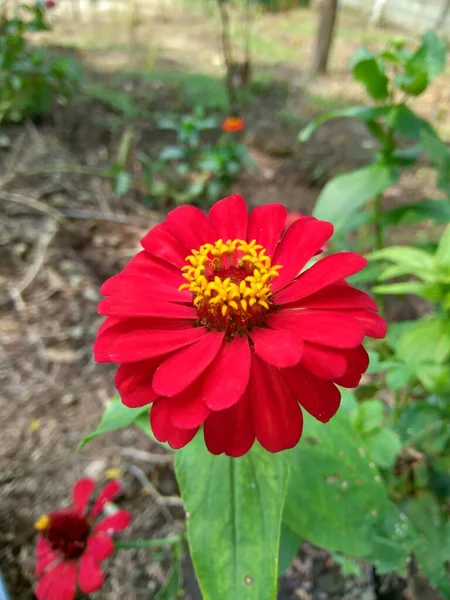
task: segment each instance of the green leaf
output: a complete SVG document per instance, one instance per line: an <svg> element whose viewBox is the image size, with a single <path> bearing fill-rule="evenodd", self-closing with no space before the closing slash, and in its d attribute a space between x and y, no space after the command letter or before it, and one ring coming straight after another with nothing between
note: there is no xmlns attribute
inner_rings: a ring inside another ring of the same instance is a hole
<svg viewBox="0 0 450 600"><path fill-rule="evenodd" d="M298 142L306 142L318 127L328 121L333 119L346 117L349 118L355 118L366 122L373 121L389 113L390 107L386 106L387 107L352 107L334 111L321 115L309 123L305 128L301 130L298 136Z"/></svg>
<svg viewBox="0 0 450 600"><path fill-rule="evenodd" d="M238 459L223 456L214 456L206 450L202 436L198 435L191 443L176 454L176 473L187 514L188 537L192 558L204 600L235 600L242 598L249 600L272 600L276 597L281 519L288 477L288 458L286 453L272 454L255 445L249 453ZM213 548L207 540L214 540Z"/></svg>
<svg viewBox="0 0 450 600"><path fill-rule="evenodd" d="M163 161L178 160L184 157L184 151L181 147L177 146L168 146L163 149L159 155L159 160Z"/></svg>
<svg viewBox="0 0 450 600"><path fill-rule="evenodd" d="M435 266L433 255L425 251L409 246L391 246L381 250L375 251L368 256L369 260L389 260L399 265L408 269L411 274L415 274L419 271L433 271Z"/></svg>
<svg viewBox="0 0 450 600"><path fill-rule="evenodd" d="M306 539L319 546L340 551L352 556L365 556L371 552L373 536L387 515L397 514L388 497L376 468L364 446L364 442L358 435L345 414L338 413L326 426L305 414L304 432L300 443L289 454L291 465L291 473L283 520L290 528Z"/></svg>
<svg viewBox="0 0 450 600"><path fill-rule="evenodd" d="M445 230L440 240L437 251L435 255L435 259L438 265L438 266L449 267L450 270L450 224Z"/></svg>
<svg viewBox="0 0 450 600"><path fill-rule="evenodd" d="M384 428L373 432L364 438L365 445L369 453L375 462L379 467L388 469L394 466L402 446L398 435L390 429Z"/></svg>
<svg viewBox="0 0 450 600"><path fill-rule="evenodd" d="M413 112L406 106L402 104L399 106L393 106L388 117L387 116L389 124L400 134L420 142L425 132L435 136L437 135L431 124L426 120L420 117Z"/></svg>
<svg viewBox="0 0 450 600"><path fill-rule="evenodd" d="M282 574L288 569L299 550L302 540L298 533L293 531L283 523L281 530L279 558L279 573Z"/></svg>
<svg viewBox="0 0 450 600"><path fill-rule="evenodd" d="M450 323L444 318L436 316L423 318L409 326L399 337L396 348L396 352L406 362L412 364L428 363L441 364L446 361L450 354Z"/></svg>
<svg viewBox="0 0 450 600"><path fill-rule="evenodd" d="M173 547L173 563L162 587L153 600L176 600L180 597L179 595L183 582L181 562L180 563L181 555L181 545Z"/></svg>
<svg viewBox="0 0 450 600"><path fill-rule="evenodd" d="M132 178L129 173L125 171L121 171L118 175L115 182L115 196L120 197L127 193L131 189L132 183Z"/></svg>
<svg viewBox="0 0 450 600"><path fill-rule="evenodd" d="M356 410L352 416L352 421L357 430L363 435L367 434L380 428L383 424L385 409L384 405L380 400L374 399L365 401L359 404Z"/></svg>
<svg viewBox="0 0 450 600"><path fill-rule="evenodd" d="M447 48L444 40L437 35L434 31L426 31L422 37L422 44L410 60L414 64L422 64L428 75L431 82L444 70L446 63Z"/></svg>
<svg viewBox="0 0 450 600"><path fill-rule="evenodd" d="M424 492L415 498L410 498L402 504L402 509L418 532L418 538L413 550L419 567L437 589L442 593L445 598L450 598L450 579L446 564L450 556L450 522L442 513L436 500L430 492Z"/></svg>
<svg viewBox="0 0 450 600"><path fill-rule="evenodd" d="M398 295L413 294L431 301L435 302L439 301L442 295L442 290L438 284L427 284L416 282L401 282L375 286L372 290L373 293L378 294L387 294Z"/></svg>
<svg viewBox="0 0 450 600"><path fill-rule="evenodd" d="M112 431L123 428L133 423L138 417L144 413L148 414L149 408L148 406L140 408L131 409L123 405L118 395L111 400L106 409L97 428L82 439L78 446L78 450L83 449L86 445L99 436Z"/></svg>
<svg viewBox="0 0 450 600"><path fill-rule="evenodd" d="M355 54L352 63L353 75L354 79L362 83L371 97L375 100L379 101L386 100L389 94L388 85L388 79L382 66L375 55L365 48L360 48Z"/></svg>
<svg viewBox="0 0 450 600"><path fill-rule="evenodd" d="M382 218L387 226L413 224L425 220L432 220L439 224L447 224L450 220L450 202L446 200L437 200L427 199L419 202L398 207L385 212Z"/></svg>
<svg viewBox="0 0 450 600"><path fill-rule="evenodd" d="M344 226L348 218L366 204L396 182L399 176L397 171L384 165L375 164L370 166L335 177L325 185L317 201L313 214L318 218L332 221L336 230Z"/></svg>

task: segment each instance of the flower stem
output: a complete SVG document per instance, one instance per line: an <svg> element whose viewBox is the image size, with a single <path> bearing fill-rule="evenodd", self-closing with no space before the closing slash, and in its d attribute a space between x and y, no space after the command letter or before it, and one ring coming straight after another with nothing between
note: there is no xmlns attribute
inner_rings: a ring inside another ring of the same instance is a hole
<svg viewBox="0 0 450 600"><path fill-rule="evenodd" d="M383 195L379 194L374 201L373 216L375 228L375 246L376 250L380 250L384 248L384 230L382 222L382 216L383 206L382 208Z"/></svg>
<svg viewBox="0 0 450 600"><path fill-rule="evenodd" d="M124 549L135 549L158 548L162 547L167 546L175 545L179 543L184 539L184 535L180 534L181 535L173 535L158 539L141 539L126 541L115 541L115 550Z"/></svg>

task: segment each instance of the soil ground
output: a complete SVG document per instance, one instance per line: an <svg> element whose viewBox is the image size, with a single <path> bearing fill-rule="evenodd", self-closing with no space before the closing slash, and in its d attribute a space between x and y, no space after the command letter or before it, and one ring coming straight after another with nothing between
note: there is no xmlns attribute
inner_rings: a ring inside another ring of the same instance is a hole
<svg viewBox="0 0 450 600"><path fill-rule="evenodd" d="M116 199L110 179L98 176L98 171L114 160L125 122L135 128L132 156L140 150L151 154L171 141L170 135L158 128L155 116L165 111L189 111L201 98L212 113L224 116L225 97L221 82L216 22L201 11L178 8L163 2L131 8L116 4L86 13L72 15L65 4L53 14L54 30L37 41L69 54L82 50L84 89L75 98L39 122L0 126L0 364L2 437L0 447L0 566L13 600L32 599L34 520L40 515L67 502L71 485L80 476L104 477L107 469L118 468L125 490L118 503L134 513L129 537L161 537L183 529L183 509L163 501L178 494L170 462L141 460L130 448L164 454L140 432L131 428L99 438L79 453L74 452L79 440L96 426L113 392L114 366L96 364L92 357L92 343L101 320L96 312L101 282L118 271L137 250L143 233L163 218L163 213L146 207L139 187ZM369 135L359 123L340 119L321 128L308 144L299 147L295 140L299 129L314 113L362 99L345 68L354 49L363 42L376 47L393 34L385 31L369 31L358 15L342 13L329 77L304 87L301 76L314 30L314 12L303 10L287 14L261 16L254 25L255 81L244 108L248 127L244 138L257 167L242 174L234 186L253 205L279 200L292 210L310 213L323 183L333 174L367 163L372 149ZM383 597L369 567L363 564L361 578L345 577L327 553L305 544L280 583L280 600L297 600L400 598L404 584L396 582ZM106 586L92 597L111 600L134 600L152 598L165 580L171 555L153 560L146 551L119 552L110 562ZM434 195L433 180L425 165L389 191L388 202L399 203ZM417 103L418 111L442 125L448 112L448 75ZM194 600L200 598L190 566L186 558L184 590L179 597ZM149 497L145 479L156 488L159 497ZM139 108L139 117L130 116L128 101Z"/></svg>

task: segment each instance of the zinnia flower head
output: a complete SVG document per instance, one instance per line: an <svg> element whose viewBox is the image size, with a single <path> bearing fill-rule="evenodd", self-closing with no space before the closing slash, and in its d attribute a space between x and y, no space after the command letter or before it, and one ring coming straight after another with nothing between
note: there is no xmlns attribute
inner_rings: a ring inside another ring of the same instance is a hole
<svg viewBox="0 0 450 600"><path fill-rule="evenodd" d="M130 514L124 510L120 510L95 523L105 504L116 496L121 488L117 481L109 481L90 506L96 482L90 479L82 479L75 484L72 491L73 507L63 510L52 512L40 518L35 525L40 534L37 541L36 552L36 575L39 579L35 592L37 600L74 600L78 586L84 593L89 594L101 588L104 580L103 574L99 563L113 552L115 546L110 535L125 528L130 524Z"/></svg>
<svg viewBox="0 0 450 600"><path fill-rule="evenodd" d="M169 213L165 222L154 227L142 240L143 251L137 254L120 273L107 281L101 289L106 298L99 304L99 313L108 317L99 330L94 349L96 361L120 363L115 382L124 404L130 408L152 404L150 420L154 435L175 449L187 445L202 425L206 444L211 453L238 456L247 453L256 439L267 450L275 452L296 446L302 432L302 407L322 422L328 421L339 408L340 394L335 384L355 388L368 365L368 356L361 344L365 336L384 338L387 324L376 314L377 306L373 299L345 282L345 278L362 269L368 261L353 252L342 252L322 258L305 270L306 265L332 235L333 225L312 217L301 217L286 229L287 210L280 204L258 206L249 215L243 197L234 195L215 204L207 216L195 206L181 206Z"/></svg>
<svg viewBox="0 0 450 600"><path fill-rule="evenodd" d="M236 116L228 116L223 122L221 127L224 132L229 133L237 133L243 131L245 127L245 122L243 118Z"/></svg>

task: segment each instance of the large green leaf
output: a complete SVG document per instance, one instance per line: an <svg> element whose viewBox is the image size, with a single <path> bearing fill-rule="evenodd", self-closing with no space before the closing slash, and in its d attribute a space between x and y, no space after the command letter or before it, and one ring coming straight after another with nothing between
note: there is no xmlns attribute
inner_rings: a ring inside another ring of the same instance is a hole
<svg viewBox="0 0 450 600"><path fill-rule="evenodd" d="M439 224L445 224L450 222L450 202L445 200L437 200L427 199L416 203L406 205L392 209L384 213L383 220L387 226L416 223L425 220L432 220Z"/></svg>
<svg viewBox="0 0 450 600"><path fill-rule="evenodd" d="M188 537L192 558L204 600L272 600L276 597L281 520L288 477L288 457L286 453L271 454L256 444L250 452L237 460L223 455L214 457L206 450L202 436L198 435L191 443L176 454L176 473L187 514Z"/></svg>
<svg viewBox="0 0 450 600"><path fill-rule="evenodd" d="M375 100L379 101L386 100L389 94L388 85L389 82L382 65L375 55L365 48L359 48L356 52L352 60L353 75L355 79L363 84L370 96Z"/></svg>
<svg viewBox="0 0 450 600"><path fill-rule="evenodd" d="M352 556L364 556L372 553L373 537L375 533L384 538L383 527L384 520L388 518L395 522L399 519L395 507L391 504L376 468L361 439L346 415L340 412L326 426L305 415L304 436L297 447L290 451L291 473L283 519L286 524L304 538L327 549L338 550ZM398 547L399 556L406 557L405 551Z"/></svg>
<svg viewBox="0 0 450 600"><path fill-rule="evenodd" d="M423 318L409 326L399 337L396 347L396 353L407 363L418 365L422 363L435 364L442 364L450 355L450 324L447 319L436 316L432 316Z"/></svg>
<svg viewBox="0 0 450 600"><path fill-rule="evenodd" d="M77 449L80 450L86 446L89 442L101 435L127 426L131 424L141 415L149 412L149 407L147 406L140 408L132 409L125 406L122 403L118 395L111 400L106 409L97 428L82 439Z"/></svg>
<svg viewBox="0 0 450 600"><path fill-rule="evenodd" d="M447 49L445 41L441 38L433 31L426 31L422 37L422 44L412 57L411 62L414 66L423 68L427 73L429 80L432 81L444 70L446 63L446 59Z"/></svg>
<svg viewBox="0 0 450 600"><path fill-rule="evenodd" d="M351 107L323 114L310 122L305 128L301 130L298 136L298 139L301 143L307 141L318 127L328 121L333 119L346 117L349 118L355 118L367 122L374 122L379 118L388 114L390 110L391 106L385 106L381 107Z"/></svg>
<svg viewBox="0 0 450 600"><path fill-rule="evenodd" d="M436 262L439 267L443 267L447 268L450 273L450 224L442 234L435 257Z"/></svg>
<svg viewBox="0 0 450 600"><path fill-rule="evenodd" d="M345 226L346 220L359 209L396 182L398 178L398 171L384 165L375 164L370 166L335 177L325 185L317 201L313 213L316 218L332 221L336 230Z"/></svg>

